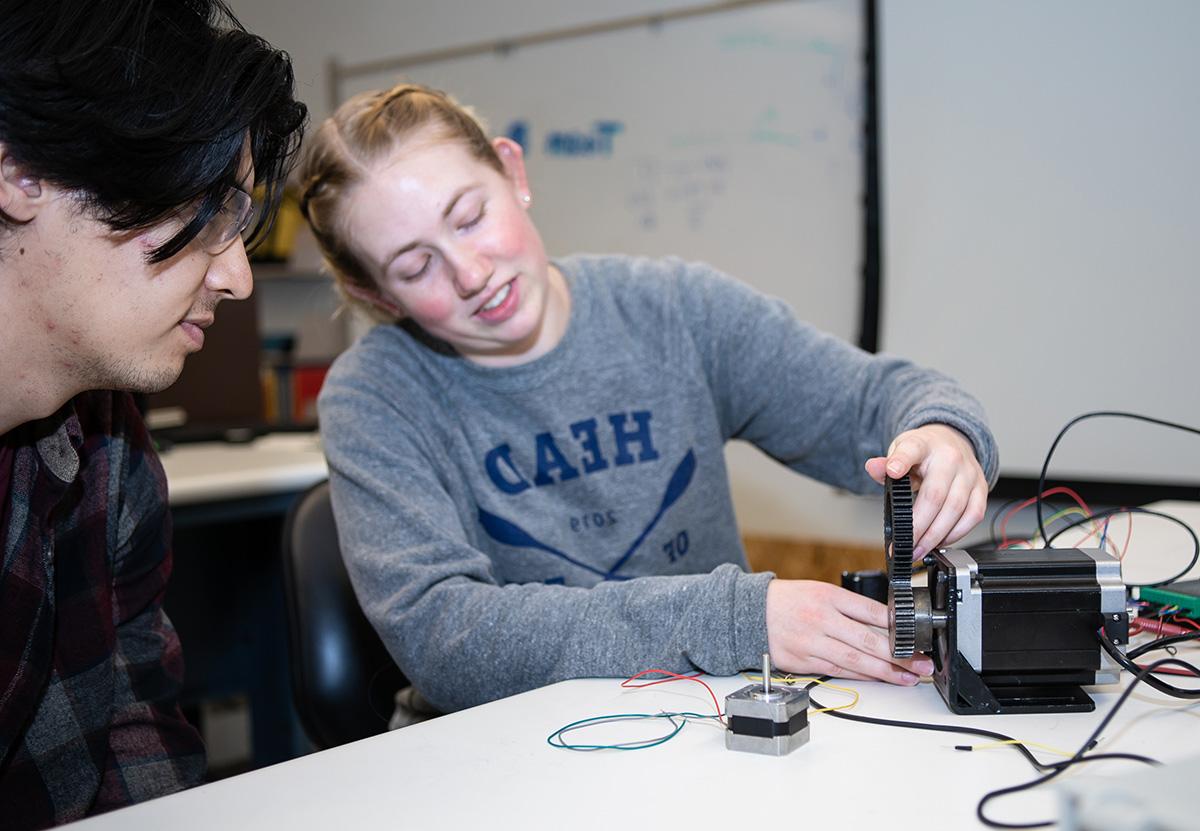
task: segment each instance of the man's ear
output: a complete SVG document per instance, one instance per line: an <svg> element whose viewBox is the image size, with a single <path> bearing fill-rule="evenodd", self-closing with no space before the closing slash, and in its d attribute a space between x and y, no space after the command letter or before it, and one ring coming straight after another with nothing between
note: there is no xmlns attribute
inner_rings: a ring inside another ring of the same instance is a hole
<svg viewBox="0 0 1200 831"><path fill-rule="evenodd" d="M382 295L378 290L366 289L343 281L340 286L344 292L355 299L370 305L399 319L403 319L406 315L402 308Z"/></svg>
<svg viewBox="0 0 1200 831"><path fill-rule="evenodd" d="M37 214L40 207L44 200L42 181L38 178L29 174L13 159L4 145L0 144L0 214L6 217L13 222L23 224L32 220Z"/></svg>
<svg viewBox="0 0 1200 831"><path fill-rule="evenodd" d="M492 145L496 152L504 169L505 174L514 188L518 200L527 206L531 203L531 193L528 183L521 144L505 136L492 139Z"/></svg>

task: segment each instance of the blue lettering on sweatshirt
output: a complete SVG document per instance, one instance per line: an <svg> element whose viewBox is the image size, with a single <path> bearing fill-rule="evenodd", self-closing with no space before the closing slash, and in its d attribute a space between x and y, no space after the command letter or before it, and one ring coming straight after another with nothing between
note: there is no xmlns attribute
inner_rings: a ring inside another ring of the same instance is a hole
<svg viewBox="0 0 1200 831"><path fill-rule="evenodd" d="M560 471L559 481L565 481L579 477L579 471L568 462L554 441L552 434L544 431L536 436L536 451L537 471L533 482L539 487L551 484L555 481L551 475L551 471Z"/></svg>
<svg viewBox="0 0 1200 831"><path fill-rule="evenodd" d="M614 463L618 466L632 464L634 460L629 450L630 445L636 443L640 448L638 461L643 462L656 460L660 456L651 443L650 422L651 414L647 411L635 411L632 416L637 425L636 430L629 431L624 426L628 416L624 413L609 414L608 419L612 427L617 444L618 452Z"/></svg>
<svg viewBox="0 0 1200 831"><path fill-rule="evenodd" d="M487 452L484 461L484 467L489 479L498 490L509 495L517 495L534 486L544 487L602 471L613 465L617 467L658 460L660 455L653 443L651 423L653 414L647 410L607 414L606 419L612 435L611 447L616 451L611 457L606 456L602 445L599 419L590 418L569 424L570 434L576 445L561 446L550 431L538 433L532 439L534 472L522 471L513 457L511 445L503 442Z"/></svg>
<svg viewBox="0 0 1200 831"><path fill-rule="evenodd" d="M510 446L506 443L498 446L489 451L485 458L485 468L489 477L495 486L503 492L511 495L520 493L531 487L530 483L518 472L512 460ZM501 464L508 472L502 471Z"/></svg>
<svg viewBox="0 0 1200 831"><path fill-rule="evenodd" d="M585 473L590 473L605 469L609 466L607 461L602 454L597 433L598 422L594 417L575 423L570 426L571 433L579 442L586 455L581 459Z"/></svg>
<svg viewBox="0 0 1200 831"><path fill-rule="evenodd" d="M515 521L490 512L477 505L479 522L485 533L495 541L507 546L544 552L605 580L623 580L631 578L621 573L622 569L640 548L664 516L684 495L692 482L696 467L696 458L693 450L689 448L674 470L665 486L661 502L642 530L614 560L607 570L587 562L539 539ZM662 548L672 562L686 554L689 547L687 530L672 534L670 541ZM510 487L512 482L505 481Z"/></svg>

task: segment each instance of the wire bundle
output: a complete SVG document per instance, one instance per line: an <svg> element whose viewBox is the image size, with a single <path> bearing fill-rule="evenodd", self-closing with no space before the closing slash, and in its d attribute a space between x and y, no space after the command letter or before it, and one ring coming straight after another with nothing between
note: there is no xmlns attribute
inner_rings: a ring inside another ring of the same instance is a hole
<svg viewBox="0 0 1200 831"><path fill-rule="evenodd" d="M1165 579L1142 584L1127 584L1129 588L1144 588L1165 586L1183 577L1200 561L1200 538L1188 524L1173 515L1147 508L1128 506L1092 511L1078 493L1068 487L1059 486L1046 489L1046 479L1053 453L1071 427L1084 420L1100 417L1111 417L1132 419L1200 435L1200 429L1135 413L1119 411L1094 411L1078 416L1067 423L1053 441L1044 461L1039 477L1037 495L1026 500L1009 502L992 518L990 543L1000 548L1050 546L1065 533L1090 523L1092 527L1088 536L1076 543L1077 547L1099 533L1099 548L1105 548L1114 543L1108 535L1109 523L1113 517L1124 515L1129 518L1125 541L1115 556L1122 561L1128 549L1132 533L1133 516L1139 514L1158 517L1174 523L1185 530L1192 541L1192 555L1188 563L1175 574ZM1009 537L1007 524L1021 511L1031 506L1035 506L1037 519L1036 532L1028 539ZM1056 495L1067 495L1075 504L1044 518L1043 509L1047 498ZM1071 515L1079 517L1050 535L1046 530L1049 524ZM998 530L996 526L997 518L1002 517Z"/></svg>
<svg viewBox="0 0 1200 831"><path fill-rule="evenodd" d="M547 743L556 748L579 751L616 750L626 751L646 749L660 745L675 737L690 720L706 720L717 719L723 723L724 717L715 694L707 683L700 679L701 673L685 675L659 669L646 669L622 681L620 687L628 689L638 689L681 680L694 681L704 687L712 698L715 714L703 714L687 712L631 713L595 716L578 720L559 728L547 737ZM645 739L622 742L600 743L578 743L568 742L565 737L569 733L611 723L640 721L664 719L671 725L671 729L662 735ZM667 676L658 679L641 683L633 683L651 674Z"/></svg>
<svg viewBox="0 0 1200 831"><path fill-rule="evenodd" d="M704 714L692 712L627 713L588 717L572 722L556 730L547 737L547 743L556 748L578 751L617 750L625 751L646 749L660 745L675 737L690 720L717 720L724 724L724 715L721 711L717 697L709 685L700 678L702 673L684 675L660 669L646 669L621 682L620 687L627 689L640 689L681 680L696 682L705 688L712 700L716 714ZM570 733L602 725L658 719L665 720L671 725L667 732L658 736L622 742L592 743L570 742L565 737ZM829 688L853 696L849 703L830 708L816 709L811 712L829 712L851 708L857 704L860 695L856 690L827 683L825 679L785 675L780 677L772 676L771 682L790 685L810 681L810 685L821 684ZM649 675L661 675L666 677L635 683ZM749 681L761 681L761 676L746 676Z"/></svg>

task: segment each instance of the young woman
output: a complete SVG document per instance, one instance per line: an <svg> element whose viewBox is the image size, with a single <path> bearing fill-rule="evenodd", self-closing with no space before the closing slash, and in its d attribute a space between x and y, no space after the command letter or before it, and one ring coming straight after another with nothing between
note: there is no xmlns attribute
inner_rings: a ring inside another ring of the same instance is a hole
<svg viewBox="0 0 1200 831"><path fill-rule="evenodd" d="M927 659L891 660L885 606L830 585L748 573L734 515L722 450L728 438L746 439L794 470L844 488L866 491L885 476L911 472L921 485L914 515L919 552L961 537L980 520L998 461L979 405L946 378L894 358L870 355L806 326L785 306L703 265L615 256L548 257L529 213L532 197L520 146L507 138L490 139L471 113L438 91L405 84L348 100L314 135L303 173L303 207L345 298L380 322L331 369L318 409L344 556L364 609L408 678L436 709L457 709L575 676L626 676L649 667L728 674L759 665L766 650L781 670L912 684L932 669Z"/></svg>

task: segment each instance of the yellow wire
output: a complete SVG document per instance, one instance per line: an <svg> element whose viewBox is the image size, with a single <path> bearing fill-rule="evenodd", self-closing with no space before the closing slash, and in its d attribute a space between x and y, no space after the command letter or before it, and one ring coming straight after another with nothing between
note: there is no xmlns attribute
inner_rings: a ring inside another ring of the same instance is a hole
<svg viewBox="0 0 1200 831"><path fill-rule="evenodd" d="M1014 739L1010 739L975 745L971 745L972 750L980 750L994 748L1007 745L1020 744L1030 748L1037 748L1058 755L1069 758L1075 756L1073 753L1040 743Z"/></svg>
<svg viewBox="0 0 1200 831"><path fill-rule="evenodd" d="M1068 515L1090 516L1084 512L1082 508L1075 506L1071 506L1057 512L1045 520L1046 524Z"/></svg>
<svg viewBox="0 0 1200 831"><path fill-rule="evenodd" d="M1044 521L1044 525L1048 525L1061 518L1071 515L1077 515L1083 517L1090 517L1082 508L1075 506L1070 506L1055 513ZM1077 542L1076 546L1081 545L1097 534L1100 530L1100 520L1095 520L1091 532ZM1109 543L1111 544L1114 552L1118 549L1111 537L1105 539L1107 551ZM1041 538L1036 532L1030 541L1031 547L1033 542L1040 542Z"/></svg>
<svg viewBox="0 0 1200 831"><path fill-rule="evenodd" d="M1072 506L1059 511L1044 520L1044 525L1048 525L1068 515L1078 515L1082 517L1090 516L1078 507ZM1041 540L1040 534L1035 533L1030 541L1032 542ZM1093 529L1084 540L1089 538L1097 532L1093 525Z"/></svg>
<svg viewBox="0 0 1200 831"><path fill-rule="evenodd" d="M858 704L860 697L859 692L854 689L833 684L814 677L803 677L786 674L781 676L771 675L771 682L786 685L792 685L803 682L814 682L829 689L847 694L852 696L852 700L845 704L834 707L829 707L811 710L812 713L819 713L850 709ZM752 675L748 673L742 673L742 677L751 682L762 683L762 675Z"/></svg>

